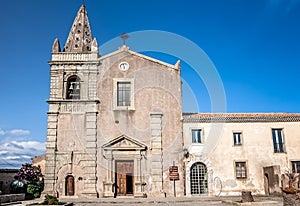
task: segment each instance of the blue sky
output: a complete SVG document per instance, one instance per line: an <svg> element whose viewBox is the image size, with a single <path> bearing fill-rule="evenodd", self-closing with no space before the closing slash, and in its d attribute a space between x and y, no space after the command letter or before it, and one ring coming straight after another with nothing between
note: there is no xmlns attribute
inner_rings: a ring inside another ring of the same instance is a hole
<svg viewBox="0 0 300 206"><path fill-rule="evenodd" d="M185 1L173 0L156 0L146 1L130 0L126 1L120 0L85 0L93 36L96 37L100 46L106 42L118 36L124 32L128 33L137 31L152 30L168 31L186 38L198 45L209 57L220 75L226 93L227 107L227 112L300 112L299 80L300 76L300 0L189 0ZM11 0L1 2L0 18L2 19L0 36L1 40L0 60L0 86L1 90L0 125L0 167L19 167L19 162L31 160L29 156L43 154L46 136L47 112L48 106L45 101L49 96L49 67L47 63L50 59L52 43L57 36L62 46L64 45L75 16L82 2L81 0L51 0L46 1L30 0ZM189 95L183 94L183 105L184 111L193 112L211 112L210 96L201 79L194 73L194 69L182 62L182 77L192 89L197 100L191 100ZM165 54L153 53L146 53L157 58L174 64L177 58ZM135 40L131 38L129 42ZM196 101L198 105L192 103Z"/></svg>

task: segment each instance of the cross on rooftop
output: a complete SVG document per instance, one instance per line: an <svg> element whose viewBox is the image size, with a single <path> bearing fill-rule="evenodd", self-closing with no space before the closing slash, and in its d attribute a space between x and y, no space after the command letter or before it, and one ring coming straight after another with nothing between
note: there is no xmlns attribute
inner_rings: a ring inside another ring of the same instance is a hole
<svg viewBox="0 0 300 206"><path fill-rule="evenodd" d="M130 36L125 33L123 33L120 37L123 41L123 45L126 45L126 41L129 37Z"/></svg>

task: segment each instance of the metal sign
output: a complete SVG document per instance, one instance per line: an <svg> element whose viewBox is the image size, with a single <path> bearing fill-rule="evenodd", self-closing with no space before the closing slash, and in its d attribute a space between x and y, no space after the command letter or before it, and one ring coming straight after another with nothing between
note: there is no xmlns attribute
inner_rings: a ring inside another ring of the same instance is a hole
<svg viewBox="0 0 300 206"><path fill-rule="evenodd" d="M169 167L169 179L172 180L179 180L178 166L173 166Z"/></svg>

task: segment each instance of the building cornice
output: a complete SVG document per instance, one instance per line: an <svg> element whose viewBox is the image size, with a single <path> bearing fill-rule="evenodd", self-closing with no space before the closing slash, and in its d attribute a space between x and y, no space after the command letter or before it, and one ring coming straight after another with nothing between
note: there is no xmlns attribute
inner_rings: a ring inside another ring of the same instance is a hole
<svg viewBox="0 0 300 206"><path fill-rule="evenodd" d="M100 100L89 100L73 99L68 99L66 100L46 100L46 102L50 104L65 103L100 103Z"/></svg>
<svg viewBox="0 0 300 206"><path fill-rule="evenodd" d="M248 123L267 122L300 122L300 114L298 113L197 113L195 114L191 113L187 114L183 114L183 122L186 123L196 122L199 123L209 123L213 122L218 123L243 123L250 122Z"/></svg>

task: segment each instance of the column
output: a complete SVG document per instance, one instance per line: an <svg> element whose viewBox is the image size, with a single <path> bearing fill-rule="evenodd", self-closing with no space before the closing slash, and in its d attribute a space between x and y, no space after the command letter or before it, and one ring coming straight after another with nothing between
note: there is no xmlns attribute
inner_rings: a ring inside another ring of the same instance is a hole
<svg viewBox="0 0 300 206"><path fill-rule="evenodd" d="M96 140L97 132L96 123L97 119L97 113L95 112L87 112L86 115L86 146L85 151L86 149L86 154L84 158L84 171L85 175L84 182L84 190L82 194L88 197L97 197L96 184L97 186L97 180L96 176L97 166L96 161L97 163L97 144Z"/></svg>
<svg viewBox="0 0 300 206"><path fill-rule="evenodd" d="M150 112L151 123L150 121L151 127L151 139L152 159L151 168L152 184L152 188L150 194L153 197L164 197L163 188L163 156L162 151L163 153L162 146L162 118L163 114L160 112L152 112L151 114Z"/></svg>
<svg viewBox="0 0 300 206"><path fill-rule="evenodd" d="M107 169L106 167L107 173L107 178L105 182L104 183L104 192L103 196L106 197L114 197L114 194L112 190L113 186L113 182L114 182L112 173L113 169L113 158L112 151L108 151L106 152L110 153L105 155L107 162Z"/></svg>
<svg viewBox="0 0 300 206"><path fill-rule="evenodd" d="M141 164L141 151L137 151L138 154L137 155L135 162L136 166L135 164L135 182L134 180L135 184L135 188L134 197L143 197L142 184L143 184L141 176L141 169L142 171Z"/></svg>
<svg viewBox="0 0 300 206"><path fill-rule="evenodd" d="M46 161L45 170L44 185L44 189L43 194L50 194L57 195L56 192L55 188L56 176L56 152L55 154L56 148L57 129L58 113L50 113L49 111L48 116L47 136L46 145Z"/></svg>

